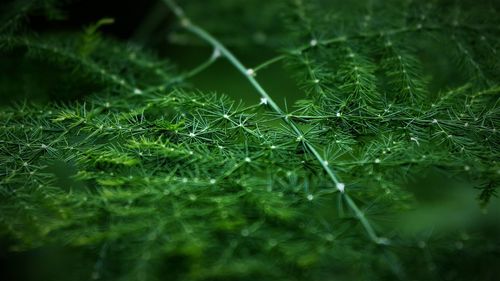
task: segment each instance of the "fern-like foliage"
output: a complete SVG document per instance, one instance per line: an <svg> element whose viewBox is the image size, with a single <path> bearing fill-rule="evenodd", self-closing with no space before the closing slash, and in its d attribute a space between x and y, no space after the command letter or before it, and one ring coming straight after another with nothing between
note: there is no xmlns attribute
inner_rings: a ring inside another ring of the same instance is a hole
<svg viewBox="0 0 500 281"><path fill-rule="evenodd" d="M494 198L500 181L500 138L497 129L500 125L499 4L473 1L304 1L187 1L160 1L177 19L169 30L173 43L210 45L214 53L191 71L177 71L172 63L139 46L102 35L101 30L114 21L106 17L73 32L42 32L35 35L21 19L40 14L61 18L61 8L53 1L12 1L0 26L1 73L0 90L3 105L0 116L0 232L9 242L9 251L34 252L49 248L65 249L72 262L68 275L47 274L54 280L496 280L500 274L494 265L499 261L497 206ZM239 101L218 93L201 93L188 81L219 60L226 60L247 79L261 103ZM293 105L284 107L275 101L284 93L269 92L258 81L270 65L282 63L303 95ZM272 48L278 55L254 67L245 66L228 48ZM458 216L434 205L419 210L419 202L431 197L443 204L460 204ZM485 223L471 224L478 209L491 210ZM442 185L427 181L434 175ZM469 205L478 197L480 204Z"/></svg>

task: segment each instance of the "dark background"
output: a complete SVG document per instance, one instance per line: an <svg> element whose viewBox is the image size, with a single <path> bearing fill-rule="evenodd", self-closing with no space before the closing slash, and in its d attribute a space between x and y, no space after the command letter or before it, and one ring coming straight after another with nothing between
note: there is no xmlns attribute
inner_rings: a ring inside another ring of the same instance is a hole
<svg viewBox="0 0 500 281"><path fill-rule="evenodd" d="M34 14L25 20L23 28L31 32L55 34L69 32L83 32L84 28L104 18L114 18L114 24L102 26L99 31L105 37L110 37L140 47L172 62L178 72L189 71L207 59L212 54L212 49L205 43L181 29L176 23L176 19L161 1L133 1L129 0L117 1L77 0L60 6L65 16L60 19L48 19L44 16ZM241 74L224 59L220 59L209 69L187 81L193 88L205 92L213 92L222 93L247 102L259 102L259 97L255 91ZM268 91L275 94L277 102L284 104L285 99L290 103L301 97L300 89L292 80L289 73L284 65L277 63L259 72L258 79ZM254 40L250 40L244 44L231 44L231 33L228 32L226 44L247 67L251 68L277 55L276 51L263 44L258 44ZM0 104L10 104L24 100L47 102L55 97L45 97L36 92L13 95L0 89ZM20 60L12 57L23 55L19 53L11 54L2 53L0 57L4 63L0 67L0 79L17 79L9 76L14 68L19 66ZM54 99L71 100L82 96L56 96ZM50 68L50 65L41 65L42 68ZM249 37L252 38L253 31L249 31ZM250 29L259 30L259 25ZM40 63L34 60L29 62L35 64ZM241 23L235 22L236 26Z"/></svg>

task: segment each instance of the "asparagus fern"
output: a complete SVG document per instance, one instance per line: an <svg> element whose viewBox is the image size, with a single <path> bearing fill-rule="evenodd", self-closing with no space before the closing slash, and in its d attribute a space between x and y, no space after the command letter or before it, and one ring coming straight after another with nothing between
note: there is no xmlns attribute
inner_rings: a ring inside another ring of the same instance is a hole
<svg viewBox="0 0 500 281"><path fill-rule="evenodd" d="M170 0L159 1L170 13L170 38L175 44L206 44L213 50L209 57L191 70L179 71L171 62L144 47L105 36L99 30L114 21L108 17L86 25L83 31L61 32L40 31L36 36L22 20L41 13L51 19L63 13L55 1L12 1L0 26L0 49L3 63L0 96L6 101L0 113L0 226L10 251L35 252L48 247L67 249L79 267L63 278L54 273L43 278L85 280L91 279L114 280L331 280L495 280L499 249L495 195L500 177L498 142L500 77L498 52L499 38L497 3L385 1L282 1L267 5L262 0L236 3L229 1L183 1L181 6ZM258 103L231 98L224 94L198 91L189 79L207 74L214 63L225 60L253 87ZM258 80L276 64L283 64L303 95L288 108L277 101L283 94L269 91ZM462 204L465 216L474 217L478 210L493 210L475 226L462 216L455 222L448 209L427 205L418 207L430 197L442 204ZM244 64L232 50L264 47L273 49L277 55L253 67ZM438 172L438 184L453 186L446 189L429 180ZM209 13L232 16L206 19ZM249 7L243 15L237 15L239 7ZM487 268L479 273L468 266Z"/></svg>

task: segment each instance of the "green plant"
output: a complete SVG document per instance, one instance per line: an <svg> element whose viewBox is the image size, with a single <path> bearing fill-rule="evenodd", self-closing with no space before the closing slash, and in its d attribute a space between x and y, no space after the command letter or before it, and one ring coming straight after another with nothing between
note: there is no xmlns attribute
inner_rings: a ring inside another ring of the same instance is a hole
<svg viewBox="0 0 500 281"><path fill-rule="evenodd" d="M159 56L99 33L112 19L104 18L78 32L39 32L34 36L22 19L36 13L63 20L63 11L51 1L14 1L0 27L0 50L4 52L0 96L7 101L22 92L25 101L6 104L0 113L0 226L10 250L32 252L55 247L63 258L70 258L70 272L50 273L44 278L79 280L326 280L493 280L500 274L494 265L498 262L498 206L492 202L500 179L499 150L499 38L498 3L436 1L425 3L409 1L279 1L271 4L264 1L185 1L186 12L172 0L162 1L179 20L178 30L170 31L183 44L208 44L214 50L207 60L190 71L180 72ZM253 88L260 102L241 102L220 94L199 92L187 82L221 59L229 62ZM289 108L276 102L276 95L260 84L257 79L278 63L283 63L300 88L304 96ZM267 46L279 54L249 69L229 49L252 48ZM475 217L479 208L494 210L487 218ZM228 17L206 17L217 12ZM471 205L476 195L482 204ZM146 26L142 32L156 34Z"/></svg>

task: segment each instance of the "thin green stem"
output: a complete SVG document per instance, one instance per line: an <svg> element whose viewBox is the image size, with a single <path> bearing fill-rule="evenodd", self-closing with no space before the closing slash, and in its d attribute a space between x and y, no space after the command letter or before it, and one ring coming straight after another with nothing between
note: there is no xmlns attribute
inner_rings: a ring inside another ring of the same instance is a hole
<svg viewBox="0 0 500 281"><path fill-rule="evenodd" d="M271 65L277 62L281 61L286 58L286 56L285 54L281 54L281 55L276 56L264 62L253 68L254 71L256 72L265 68L266 68Z"/></svg>
<svg viewBox="0 0 500 281"><path fill-rule="evenodd" d="M212 65L220 56L218 52L218 50L214 50L214 53L206 60L194 68L177 77L174 78L166 84L162 84L150 87L143 92L148 93L149 93L157 91L162 91L168 87L173 85L184 81L195 76L203 71Z"/></svg>
<svg viewBox="0 0 500 281"><path fill-rule="evenodd" d="M180 77L181 80L185 80L193 77L200 73L209 67L216 61L219 56L217 55L217 51L215 51L213 55L212 55L205 61L191 70L187 72Z"/></svg>
<svg viewBox="0 0 500 281"><path fill-rule="evenodd" d="M371 239L377 243L379 244L386 241L384 240L386 239L380 238L378 237L375 231L369 222L366 218L364 214L358 207L348 194L345 194L345 199L349 207L353 210L357 217L360 221Z"/></svg>

